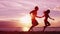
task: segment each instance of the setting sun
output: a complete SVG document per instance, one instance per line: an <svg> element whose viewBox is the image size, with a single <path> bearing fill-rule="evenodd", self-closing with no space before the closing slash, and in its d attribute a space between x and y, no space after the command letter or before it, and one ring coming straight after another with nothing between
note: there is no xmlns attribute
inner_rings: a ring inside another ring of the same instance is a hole
<svg viewBox="0 0 60 34"><path fill-rule="evenodd" d="M20 18L20 22L25 26L31 26L31 18L29 14L26 15Z"/></svg>
<svg viewBox="0 0 60 34"><path fill-rule="evenodd" d="M24 31L28 31L30 29L28 27L24 27L23 30Z"/></svg>

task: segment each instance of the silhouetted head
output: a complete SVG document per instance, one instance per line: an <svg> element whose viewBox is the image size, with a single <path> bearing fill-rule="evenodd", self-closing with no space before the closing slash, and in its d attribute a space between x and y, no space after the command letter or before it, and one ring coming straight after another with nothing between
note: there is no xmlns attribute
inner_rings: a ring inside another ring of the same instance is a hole
<svg viewBox="0 0 60 34"><path fill-rule="evenodd" d="M45 12L50 13L50 10L49 9Z"/></svg>
<svg viewBox="0 0 60 34"><path fill-rule="evenodd" d="M39 9L38 6L35 6L35 10L38 10Z"/></svg>
<svg viewBox="0 0 60 34"><path fill-rule="evenodd" d="M49 14L50 12L49 8L48 10L44 11L44 14Z"/></svg>

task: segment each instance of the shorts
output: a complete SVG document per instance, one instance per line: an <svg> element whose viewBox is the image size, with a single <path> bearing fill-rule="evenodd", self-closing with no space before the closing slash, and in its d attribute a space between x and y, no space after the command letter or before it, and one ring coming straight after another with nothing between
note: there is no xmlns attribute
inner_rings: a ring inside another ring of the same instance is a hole
<svg viewBox="0 0 60 34"><path fill-rule="evenodd" d="M34 26L38 25L38 23L36 19L32 19L32 26Z"/></svg>

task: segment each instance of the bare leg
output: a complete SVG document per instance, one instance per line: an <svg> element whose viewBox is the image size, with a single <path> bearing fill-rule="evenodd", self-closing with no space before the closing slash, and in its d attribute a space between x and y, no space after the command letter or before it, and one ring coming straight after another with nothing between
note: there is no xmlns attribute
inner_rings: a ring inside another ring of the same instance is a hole
<svg viewBox="0 0 60 34"><path fill-rule="evenodd" d="M43 32L44 32L48 25L47 21L46 23L45 21L45 27L44 25Z"/></svg>
<svg viewBox="0 0 60 34"><path fill-rule="evenodd" d="M48 21L47 24L47 26L50 26L51 25Z"/></svg>
<svg viewBox="0 0 60 34"><path fill-rule="evenodd" d="M44 26L43 31L44 32L47 27L48 26Z"/></svg>
<svg viewBox="0 0 60 34"><path fill-rule="evenodd" d="M44 32L47 27L51 25L50 24L47 20L47 22L45 22L45 27L44 25L43 32Z"/></svg>
<svg viewBox="0 0 60 34"><path fill-rule="evenodd" d="M43 33L47 27L51 25L50 24L45 26L44 25Z"/></svg>
<svg viewBox="0 0 60 34"><path fill-rule="evenodd" d="M31 28L32 30L34 26L31 26L29 30L30 32Z"/></svg>

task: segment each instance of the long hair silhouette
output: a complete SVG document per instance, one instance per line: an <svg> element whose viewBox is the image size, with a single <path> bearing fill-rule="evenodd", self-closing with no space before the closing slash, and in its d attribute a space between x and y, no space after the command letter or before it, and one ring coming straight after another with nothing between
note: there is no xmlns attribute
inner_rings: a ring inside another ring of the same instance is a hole
<svg viewBox="0 0 60 34"><path fill-rule="evenodd" d="M55 20L49 16L50 10L49 9L43 12L45 14L41 17L45 17L44 21L45 25L43 29L44 32L46 28L51 25L48 21L48 18L53 19L51 20Z"/></svg>

